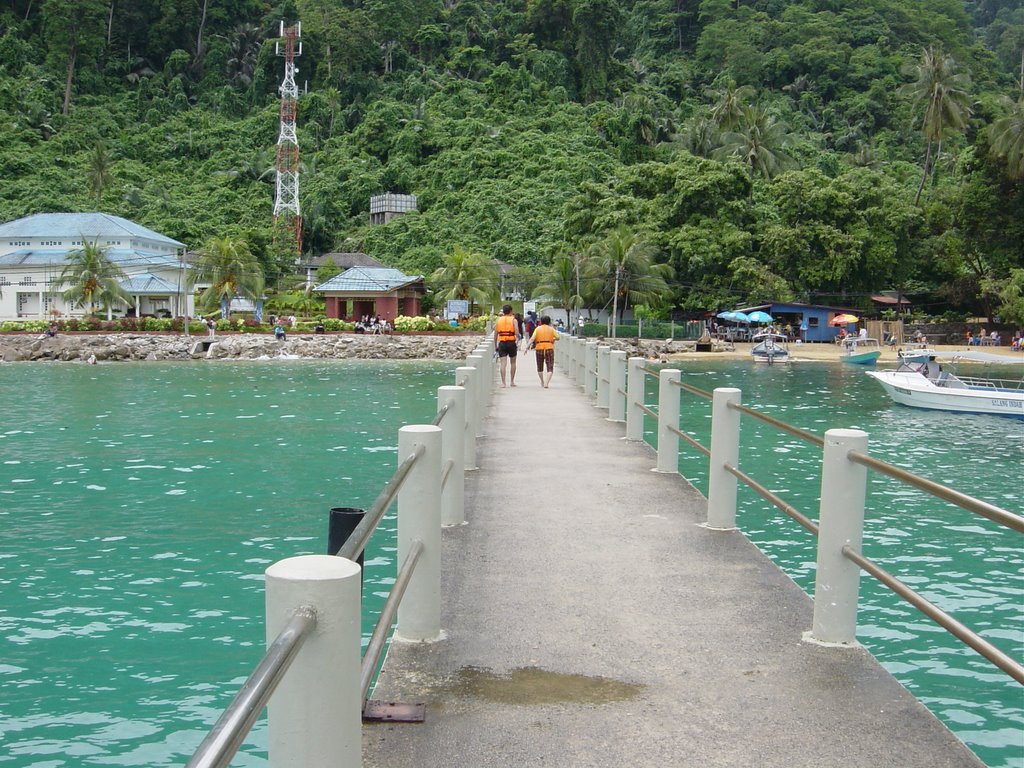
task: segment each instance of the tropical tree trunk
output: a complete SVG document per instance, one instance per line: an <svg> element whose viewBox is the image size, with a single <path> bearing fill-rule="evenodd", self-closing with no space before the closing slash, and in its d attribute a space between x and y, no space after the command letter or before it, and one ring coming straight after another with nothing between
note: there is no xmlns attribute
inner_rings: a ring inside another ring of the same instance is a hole
<svg viewBox="0 0 1024 768"><path fill-rule="evenodd" d="M915 198L914 203L915 206L919 206L920 199L929 174L933 147L933 143L930 139L927 145L926 154L922 176Z"/></svg>
<svg viewBox="0 0 1024 768"><path fill-rule="evenodd" d="M65 117L69 114L71 91L78 50L77 45L73 45L69 50L68 59L68 63L62 112Z"/></svg>

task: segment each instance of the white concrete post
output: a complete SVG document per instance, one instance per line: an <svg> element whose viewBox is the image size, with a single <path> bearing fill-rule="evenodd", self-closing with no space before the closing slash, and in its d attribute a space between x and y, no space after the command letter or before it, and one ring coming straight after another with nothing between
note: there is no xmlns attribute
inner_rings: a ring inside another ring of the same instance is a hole
<svg viewBox="0 0 1024 768"><path fill-rule="evenodd" d="M640 406L644 404L645 394L645 360L641 357L628 358L627 389L626 440L643 441L645 413Z"/></svg>
<svg viewBox="0 0 1024 768"><path fill-rule="evenodd" d="M662 369L659 373L659 398L657 440L657 472L678 473L678 435L669 428L679 429L680 405L680 390L671 383L680 381L681 373L678 369Z"/></svg>
<svg viewBox="0 0 1024 768"><path fill-rule="evenodd" d="M307 768L333 768L341 762L346 765L361 766L361 717L362 705L360 689L361 645L361 586L360 567L349 560L330 555L304 555L283 560L271 565L265 572L266 636L268 647L288 622L297 608L308 606L316 612L317 622L271 699L268 709L268 763L273 768L301 765Z"/></svg>
<svg viewBox="0 0 1024 768"><path fill-rule="evenodd" d="M586 342L585 349L585 370L584 391L587 396L596 397L597 369L597 350L598 344L594 341Z"/></svg>
<svg viewBox="0 0 1024 768"><path fill-rule="evenodd" d="M610 353L609 368L609 413L608 417L609 421L621 422L625 421L626 405L626 351L617 350Z"/></svg>
<svg viewBox="0 0 1024 768"><path fill-rule="evenodd" d="M476 369L470 366L462 366L455 369L455 376L456 386L462 387L465 391L464 437L463 441L464 453L464 470L468 471L477 470L476 455L476 436L477 432L476 421L479 417L480 408L477 399L477 389L474 382Z"/></svg>
<svg viewBox="0 0 1024 768"><path fill-rule="evenodd" d="M465 415L466 393L464 386L440 386L438 390L438 412L448 405L448 410L441 422L442 436L442 475L445 467L450 465L446 480L443 484L441 494L441 526L457 526L465 523L464 498L464 467L466 420Z"/></svg>
<svg viewBox="0 0 1024 768"><path fill-rule="evenodd" d="M856 624L860 567L842 555L841 548L847 545L859 552L861 548L867 469L862 465L849 461L847 454L852 450L867 453L868 433L853 429L832 429L825 432L824 442L815 593L811 640L825 643L856 644Z"/></svg>
<svg viewBox="0 0 1024 768"><path fill-rule="evenodd" d="M572 381L575 382L577 377L577 338L569 335L565 338L565 347L567 351L566 361L562 368Z"/></svg>
<svg viewBox="0 0 1024 768"><path fill-rule="evenodd" d="M473 382L476 388L474 394L478 404L478 408L474 425L477 437L484 437L484 432L483 427L485 406L487 402L486 388L487 389L485 365L483 356L478 354L472 354L467 357L467 364L475 369L475 373Z"/></svg>
<svg viewBox="0 0 1024 768"><path fill-rule="evenodd" d="M725 469L726 463L738 468L741 413L727 406L731 403L741 403L741 390L734 388L716 388L713 393L712 410L711 454L709 462L708 505L707 528L719 530L735 530L737 495L737 478Z"/></svg>
<svg viewBox="0 0 1024 768"><path fill-rule="evenodd" d="M607 409L609 406L609 367L611 347L606 345L599 345L598 348L596 390L597 398L596 407Z"/></svg>
<svg viewBox="0 0 1024 768"><path fill-rule="evenodd" d="M579 349L577 359L577 378L576 382L583 390L586 394L587 380L586 374L587 350L586 341L581 338L579 342Z"/></svg>
<svg viewBox="0 0 1024 768"><path fill-rule="evenodd" d="M425 449L411 469L398 493L398 567L405 562L414 542L418 540L425 546L399 608L395 636L405 640L420 641L437 640L440 636L440 621L441 469L442 437L440 428L429 425L412 425L403 427L399 431L398 462L403 461L421 445Z"/></svg>

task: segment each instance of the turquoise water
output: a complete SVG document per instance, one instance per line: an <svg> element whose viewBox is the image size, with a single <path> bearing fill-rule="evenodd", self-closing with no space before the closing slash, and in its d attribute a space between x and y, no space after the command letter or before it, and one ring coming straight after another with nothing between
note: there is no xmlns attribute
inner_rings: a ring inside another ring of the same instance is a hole
<svg viewBox="0 0 1024 768"><path fill-rule="evenodd" d="M325 550L327 510L333 506L369 506L394 468L398 427L431 421L438 386L453 383L454 364L321 361L271 361L246 363L22 364L0 366L0 394L7 405L0 422L0 766L167 765L184 763L263 653L263 570L282 557ZM833 364L753 367L746 361L683 367L685 380L703 389L734 385L744 390L744 401L821 435L829 427L861 427L871 434L871 453L1017 512L1021 511L1020 469L1024 461L1024 424L1003 419L920 412L894 406L863 372ZM1018 659L1024 646L1024 580L1019 536L872 474L864 547L866 553ZM864 576L859 639L991 766L1024 767L1024 705L1020 687ZM821 455L811 446L744 417L742 468L815 518ZM741 487L738 524L807 590L813 589L814 541L803 529ZM373 614L394 576L393 518L367 551L367 604ZM708 401L683 393L684 429L707 443ZM233 765L264 765L265 725L259 723ZM706 459L683 446L680 470L706 492Z"/></svg>
<svg viewBox="0 0 1024 768"><path fill-rule="evenodd" d="M92 765L183 765L263 654L263 571L274 561L297 554L326 552L328 510L333 506L369 507L394 470L398 428L409 423L429 423L436 410L436 387L454 383L454 364L277 361L205 364L15 364L0 368L0 517L0 765L46 767ZM366 637L393 576L394 520L387 517L366 552ZM259 723L233 765L265 765L265 724Z"/></svg>
<svg viewBox="0 0 1024 768"><path fill-rule="evenodd" d="M720 386L741 388L743 403L821 436L829 428L858 428L868 432L871 455L1019 514L1022 510L1021 469L1024 465L1024 423L999 417L916 410L894 405L875 382L856 366L808 363L759 367L747 362L679 364L684 382L708 391ZM869 471L863 553L1020 662L1024 657L1024 552L1020 535L878 474ZM862 574L857 639L990 766L1024 767L1024 688L869 577ZM820 486L820 449L749 417L742 417L740 468L816 521ZM816 537L741 484L737 525L806 591L813 596ZM681 398L681 429L705 445L710 445L710 401L684 392ZM707 494L707 459L680 440L680 472ZM657 381L648 377L647 403L657 403ZM648 439L654 442L654 420L647 420Z"/></svg>

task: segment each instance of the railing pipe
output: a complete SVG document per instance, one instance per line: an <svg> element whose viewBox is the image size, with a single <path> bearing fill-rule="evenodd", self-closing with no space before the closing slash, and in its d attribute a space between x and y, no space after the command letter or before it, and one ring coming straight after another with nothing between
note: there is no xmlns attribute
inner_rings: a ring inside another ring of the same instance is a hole
<svg viewBox="0 0 1024 768"><path fill-rule="evenodd" d="M738 485L736 477L725 468L730 465L736 466L739 461L740 429L741 416L739 411L729 408L730 403L740 404L742 392L736 388L716 388L713 393L712 410L711 454L709 464L707 528L719 530L734 530L735 524Z"/></svg>
<svg viewBox="0 0 1024 768"><path fill-rule="evenodd" d="M616 422L624 422L626 417L626 362L627 352L619 350L610 352L609 367L609 411L608 420Z"/></svg>
<svg viewBox="0 0 1024 768"><path fill-rule="evenodd" d="M476 369L470 366L462 366L455 369L455 376L456 386L462 387L466 391L465 402L465 416L463 445L464 449L463 467L465 471L473 471L477 469L476 421L480 416L480 409L476 394L475 379Z"/></svg>
<svg viewBox="0 0 1024 768"><path fill-rule="evenodd" d="M609 407L609 378L610 380L609 368L611 347L607 345L599 345L597 349L596 399L596 407L606 409Z"/></svg>
<svg viewBox="0 0 1024 768"><path fill-rule="evenodd" d="M332 768L340 763L353 766L361 765L361 718L362 702L359 696L361 629L361 569L352 561L328 555L306 555L282 560L266 570L267 639L269 644L299 605L312 605L317 615L317 629L310 636L269 703L268 714L268 763L273 768L302 765L306 768Z"/></svg>
<svg viewBox="0 0 1024 768"><path fill-rule="evenodd" d="M422 542L424 547L416 577L409 585L407 597L399 608L395 636L405 640L422 641L436 640L440 635L440 626L441 462L442 437L440 428L427 425L403 426L399 431L399 456L418 450L423 450L422 459L416 464L398 494L398 562L407 560L416 540Z"/></svg>
<svg viewBox="0 0 1024 768"><path fill-rule="evenodd" d="M442 479L441 504L441 526L456 526L465 523L464 500L464 456L466 391L464 387L454 386L440 386L438 390L438 400L439 412L443 409L449 413L442 426L442 462L444 466L450 466L447 477Z"/></svg>
<svg viewBox="0 0 1024 768"><path fill-rule="evenodd" d="M680 379L681 373L678 369L664 368L659 372L659 395L657 445L657 464L656 471L667 473L678 473L679 438L669 427L678 429L680 413L680 396L672 384Z"/></svg>
<svg viewBox="0 0 1024 768"><path fill-rule="evenodd" d="M644 359L640 357L630 357L627 363L627 389L626 432L626 440L642 442L644 438L644 413L643 408L645 397L645 386Z"/></svg>
<svg viewBox="0 0 1024 768"><path fill-rule="evenodd" d="M315 610L308 606L302 606L295 611L272 642L263 658L199 746L185 768L226 768L238 750L304 642L314 629L317 622Z"/></svg>
<svg viewBox="0 0 1024 768"><path fill-rule="evenodd" d="M387 637L397 612L423 550L423 542L415 541L412 545L407 559L403 561L379 616L363 656L360 673L361 702L365 702L382 654L387 645Z"/></svg>
<svg viewBox="0 0 1024 768"><path fill-rule="evenodd" d="M861 547L866 489L866 468L847 459L850 450L867 451L868 435L859 429L832 429L825 432L823 453L816 578L811 638L818 642L834 644L855 644L860 567L842 554L844 546L859 551Z"/></svg>

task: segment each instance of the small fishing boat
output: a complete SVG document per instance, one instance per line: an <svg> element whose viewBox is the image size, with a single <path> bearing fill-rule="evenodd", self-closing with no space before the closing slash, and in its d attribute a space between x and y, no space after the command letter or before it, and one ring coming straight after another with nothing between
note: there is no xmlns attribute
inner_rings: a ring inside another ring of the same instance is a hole
<svg viewBox="0 0 1024 768"><path fill-rule="evenodd" d="M754 362L765 362L772 364L779 362L789 362L788 340L785 335L772 332L762 332L753 336L752 340L754 344L751 351Z"/></svg>
<svg viewBox="0 0 1024 768"><path fill-rule="evenodd" d="M877 339L857 336L851 336L844 340L840 360L845 363L860 365L873 365L881 355L881 345Z"/></svg>
<svg viewBox="0 0 1024 768"><path fill-rule="evenodd" d="M894 371L867 371L867 375L879 382L895 403L918 408L995 415L1024 419L1024 375L1013 378L999 378L965 375L944 370L940 360L956 364L966 362L1006 365L1024 365L1024 355L1013 357L970 352L932 353L922 362L918 351L907 356L901 355L901 365Z"/></svg>

